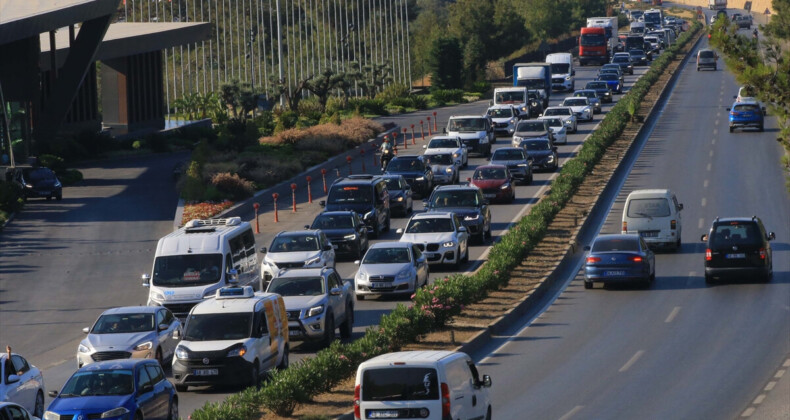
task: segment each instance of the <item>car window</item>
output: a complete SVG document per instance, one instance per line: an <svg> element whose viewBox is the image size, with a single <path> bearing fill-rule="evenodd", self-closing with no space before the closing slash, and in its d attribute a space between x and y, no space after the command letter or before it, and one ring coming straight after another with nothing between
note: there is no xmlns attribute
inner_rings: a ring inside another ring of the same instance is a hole
<svg viewBox="0 0 790 420"><path fill-rule="evenodd" d="M522 147L524 147L529 151L541 151L550 150L550 146L548 141L542 140L527 140L521 143Z"/></svg>
<svg viewBox="0 0 790 420"><path fill-rule="evenodd" d="M454 148L458 146L456 141L451 139L432 139L429 144L428 148Z"/></svg>
<svg viewBox="0 0 790 420"><path fill-rule="evenodd" d="M389 171L421 171L425 168L422 163L419 159L410 158L404 159L395 158L388 163L386 170Z"/></svg>
<svg viewBox="0 0 790 420"><path fill-rule="evenodd" d="M366 253L362 264L391 264L406 263L410 261L408 249L399 247L395 248L372 248Z"/></svg>
<svg viewBox="0 0 790 420"><path fill-rule="evenodd" d="M510 108L499 108L495 109L489 109L487 114L493 118L509 118L513 116L514 114L512 109Z"/></svg>
<svg viewBox="0 0 790 420"><path fill-rule="evenodd" d="M715 227L712 238L712 246L716 247L722 245L730 245L734 244L747 245L760 245L763 241L763 237L757 224L752 222L730 222L719 224Z"/></svg>
<svg viewBox="0 0 790 420"><path fill-rule="evenodd" d="M268 252L298 252L315 251L319 250L319 240L317 236L313 234L309 234L305 235L282 235L275 238Z"/></svg>
<svg viewBox="0 0 790 420"><path fill-rule="evenodd" d="M569 116L573 114L573 111L569 108L549 108L551 109L547 109L544 113L544 116Z"/></svg>
<svg viewBox="0 0 790 420"><path fill-rule="evenodd" d="M145 367L150 378L152 384L157 384L166 378L165 377L161 367L151 364L147 364Z"/></svg>
<svg viewBox="0 0 790 420"><path fill-rule="evenodd" d="M434 368L418 367L402 367L390 367L367 369L362 373L361 400L366 401L403 401L426 400L439 400L439 385L437 372Z"/></svg>
<svg viewBox="0 0 790 420"><path fill-rule="evenodd" d="M522 150L518 149L506 149L504 150L500 149L500 150L495 151L491 159L492 160L520 160L525 158Z"/></svg>
<svg viewBox="0 0 790 420"><path fill-rule="evenodd" d="M563 103L563 105L568 106L582 106L587 105L587 101L584 99L566 99Z"/></svg>
<svg viewBox="0 0 790 420"><path fill-rule="evenodd" d="M551 127L564 127L564 125L561 119L557 118L547 118L546 121L548 121L548 125Z"/></svg>
<svg viewBox="0 0 790 420"><path fill-rule="evenodd" d="M91 334L122 334L152 331L155 329L155 322L154 314L150 313L134 314L129 313L125 314L111 314L101 315L91 330Z"/></svg>
<svg viewBox="0 0 790 420"><path fill-rule="evenodd" d="M327 200L328 203L333 204L345 204L349 203L362 204L370 204L372 200L370 186L364 185L347 185L345 186L338 186L331 188Z"/></svg>
<svg viewBox="0 0 790 420"><path fill-rule="evenodd" d="M432 165L442 165L446 166L448 165L452 165L454 162L450 154L433 154L431 155L425 155L425 159L427 164Z"/></svg>
<svg viewBox="0 0 790 420"><path fill-rule="evenodd" d="M329 215L319 214L314 221L311 227L313 229L342 229L353 228L353 215Z"/></svg>
<svg viewBox="0 0 790 420"><path fill-rule="evenodd" d="M591 252L595 253L596 252L623 251L639 251L638 237L630 238L598 238L592 247Z"/></svg>
<svg viewBox="0 0 790 420"><path fill-rule="evenodd" d="M386 179L386 184L388 189L391 190L402 190L401 184L400 182L400 178L391 177Z"/></svg>
<svg viewBox="0 0 790 420"><path fill-rule="evenodd" d="M156 321L155 325L158 327L159 325L163 324L165 319L164 310L162 309L163 310L158 310L156 313Z"/></svg>
<svg viewBox="0 0 790 420"><path fill-rule="evenodd" d="M420 259L422 257L422 253L420 249L415 245L412 246L412 251L414 256L414 260Z"/></svg>
<svg viewBox="0 0 790 420"><path fill-rule="evenodd" d="M448 131L468 132L473 131L482 131L486 130L486 120L482 118L455 118L451 119L448 125Z"/></svg>
<svg viewBox="0 0 790 420"><path fill-rule="evenodd" d="M529 131L545 131L545 124L541 121L523 121L518 124L516 131L520 132ZM549 113L553 110L547 110L544 115L559 115L557 114L553 114Z"/></svg>
<svg viewBox="0 0 790 420"><path fill-rule="evenodd" d="M329 279L331 283L331 287L343 288L343 283L340 277L337 273L332 273L329 275Z"/></svg>
<svg viewBox="0 0 790 420"><path fill-rule="evenodd" d="M457 207L476 207L481 203L475 190L471 189L463 190L448 190L435 192L431 198L431 206L436 208Z"/></svg>
<svg viewBox="0 0 790 420"><path fill-rule="evenodd" d="M297 278L291 277L285 278L276 278L272 279L267 291L273 293L277 293L283 296L318 296L326 293L323 277L301 277Z"/></svg>
<svg viewBox="0 0 790 420"><path fill-rule="evenodd" d="M9 420L29 420L30 418L25 411L15 406L10 405L6 407L6 412L8 416L7 418L4 413L0 412L1 418L4 420L8 419Z"/></svg>
<svg viewBox="0 0 790 420"><path fill-rule="evenodd" d="M142 389L148 385L153 385L151 378L144 366L139 366L137 372L137 387L138 391Z"/></svg>
<svg viewBox="0 0 790 420"><path fill-rule="evenodd" d="M666 198L650 198L648 199L633 199L629 201L627 212L627 217L640 218L666 217L671 215L671 212L669 202Z"/></svg>
<svg viewBox="0 0 790 420"><path fill-rule="evenodd" d="M476 180L501 179L507 179L507 173L505 168L484 168L482 169L477 169L472 178Z"/></svg>
<svg viewBox="0 0 790 420"><path fill-rule="evenodd" d="M755 104L736 104L732 109L737 112L759 112L760 110L759 106Z"/></svg>
<svg viewBox="0 0 790 420"><path fill-rule="evenodd" d="M412 219L409 223L405 231L407 233L427 233L450 232L454 230L450 219L445 217L439 218L428 218Z"/></svg>
<svg viewBox="0 0 790 420"><path fill-rule="evenodd" d="M12 362L14 366L14 372L18 374L23 374L29 371L30 367L27 361L22 357L18 355L12 355Z"/></svg>

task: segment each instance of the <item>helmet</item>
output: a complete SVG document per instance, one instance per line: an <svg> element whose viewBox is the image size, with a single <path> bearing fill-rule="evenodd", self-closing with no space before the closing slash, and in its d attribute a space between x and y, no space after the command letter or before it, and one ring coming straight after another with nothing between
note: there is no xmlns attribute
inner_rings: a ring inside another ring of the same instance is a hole
<svg viewBox="0 0 790 420"><path fill-rule="evenodd" d="M384 138L383 142L386 143L390 142L389 141L389 139L385 138Z"/></svg>

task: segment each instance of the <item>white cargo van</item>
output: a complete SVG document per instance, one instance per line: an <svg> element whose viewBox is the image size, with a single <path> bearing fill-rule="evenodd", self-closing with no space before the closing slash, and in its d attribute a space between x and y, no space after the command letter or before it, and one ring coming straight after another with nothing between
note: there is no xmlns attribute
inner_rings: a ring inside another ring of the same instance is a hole
<svg viewBox="0 0 790 420"><path fill-rule="evenodd" d="M224 219L192 220L183 227L161 238L158 242L151 274L143 274L143 287L149 287L148 306L165 306L178 317L182 318L188 314L191 308L205 297L213 296L218 288L234 283L243 286L249 285L261 290L261 280L259 263L257 257L255 240L250 224L243 221L238 217Z"/></svg>
<svg viewBox="0 0 790 420"><path fill-rule="evenodd" d="M630 34L643 35L646 33L646 26L644 22L633 22L630 24L630 28L629 32Z"/></svg>
<svg viewBox="0 0 790 420"><path fill-rule="evenodd" d="M491 106L502 106L507 105L515 107L520 114L528 114L530 110L527 88L523 87L508 87L504 88L494 88L494 98Z"/></svg>
<svg viewBox="0 0 790 420"><path fill-rule="evenodd" d="M682 226L680 213L684 206L678 201L674 193L666 189L649 189L647 190L637 190L630 193L626 200L622 217L622 233L638 233L649 246L659 246L668 247L678 250L681 246L681 238Z"/></svg>
<svg viewBox="0 0 790 420"><path fill-rule="evenodd" d="M479 376L476 366L468 355L462 352L440 351L405 351L381 355L362 363L357 370L354 394L354 407L355 419L394 418L413 418L438 420L468 418L473 419L490 419L492 410L489 389L491 385L491 378L487 375Z"/></svg>
<svg viewBox="0 0 790 420"><path fill-rule="evenodd" d="M575 90L575 70L573 64L573 56L569 53L553 53L547 55L545 61L551 65L552 80L552 89L571 91Z"/></svg>

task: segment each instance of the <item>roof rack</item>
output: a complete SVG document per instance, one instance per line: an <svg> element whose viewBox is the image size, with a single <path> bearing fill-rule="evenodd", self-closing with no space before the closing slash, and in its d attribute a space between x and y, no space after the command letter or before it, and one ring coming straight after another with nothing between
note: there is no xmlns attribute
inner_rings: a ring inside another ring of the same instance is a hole
<svg viewBox="0 0 790 420"><path fill-rule="evenodd" d="M241 224L241 217L229 217L231 218L207 219L202 220L200 219L194 219L186 223L184 227L187 229L189 229L212 226L235 226Z"/></svg>
<svg viewBox="0 0 790 420"><path fill-rule="evenodd" d="M375 175L369 174L358 174L354 175L348 175L347 178L352 179L372 179L376 176Z"/></svg>
<svg viewBox="0 0 790 420"><path fill-rule="evenodd" d="M250 286L245 286L241 287L237 286L233 286L229 287L222 287L216 291L216 299L220 300L225 299L243 299L250 298L254 296L254 289Z"/></svg>

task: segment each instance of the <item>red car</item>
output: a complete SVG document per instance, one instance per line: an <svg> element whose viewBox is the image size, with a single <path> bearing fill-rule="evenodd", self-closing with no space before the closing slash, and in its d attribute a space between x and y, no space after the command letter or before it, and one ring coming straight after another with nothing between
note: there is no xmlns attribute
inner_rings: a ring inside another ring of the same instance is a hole
<svg viewBox="0 0 790 420"><path fill-rule="evenodd" d="M484 197L490 201L494 201L511 203L515 198L515 191L510 173L506 166L502 165L485 165L477 167L472 177L471 184L481 189Z"/></svg>

